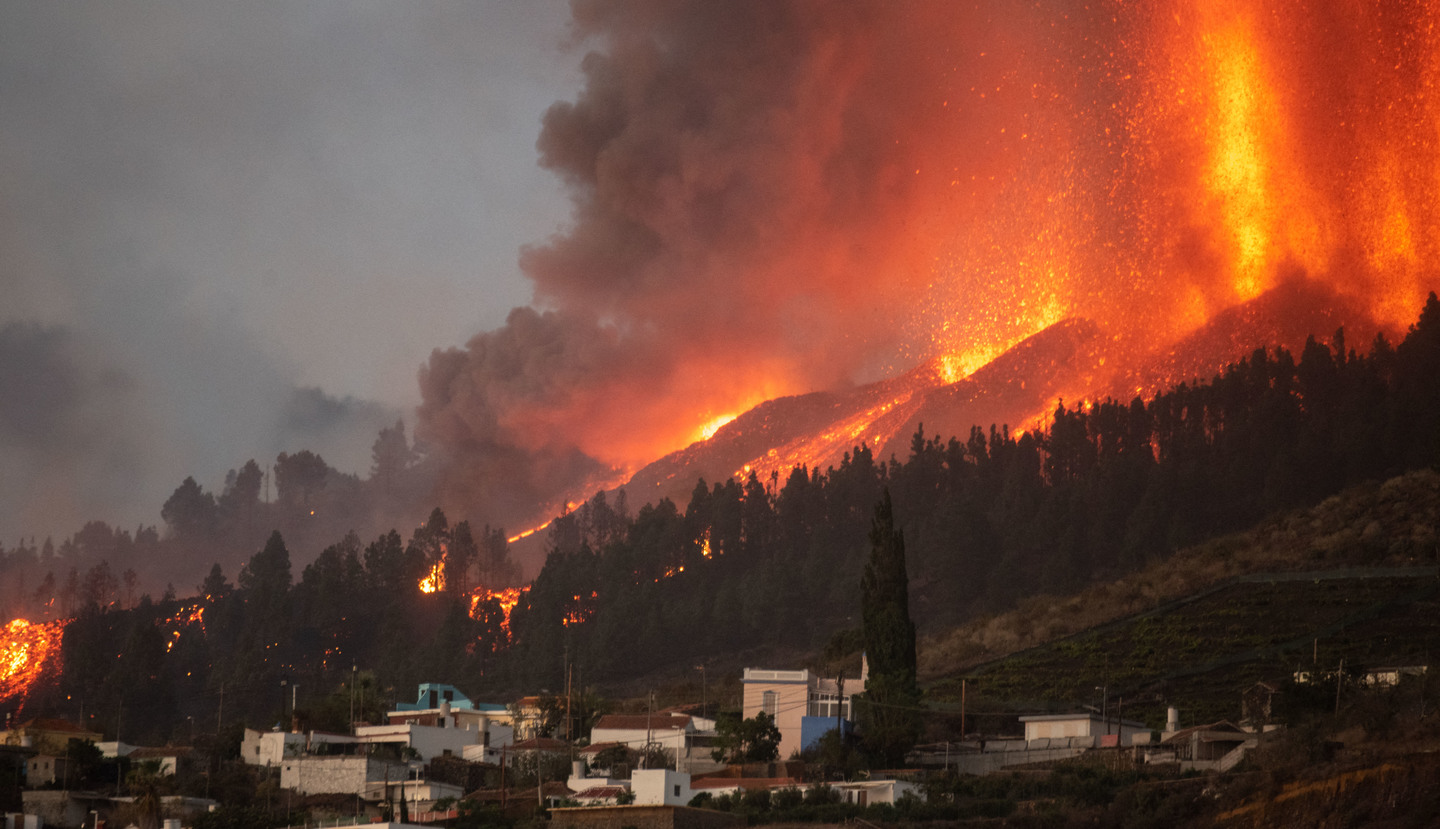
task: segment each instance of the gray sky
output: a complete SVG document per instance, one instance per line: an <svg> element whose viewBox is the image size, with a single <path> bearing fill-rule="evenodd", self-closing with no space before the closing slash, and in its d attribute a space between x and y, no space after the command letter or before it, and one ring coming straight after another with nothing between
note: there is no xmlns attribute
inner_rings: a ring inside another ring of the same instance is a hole
<svg viewBox="0 0 1440 829"><path fill-rule="evenodd" d="M372 3L347 1L297 3L6 3L0 15L0 397L0 541L10 547L22 534L66 536L88 517L124 524L159 523L159 506L186 474L217 490L226 471L253 457L265 464L279 451L312 447L344 471L367 472L369 446L379 426L409 412L418 399L416 370L432 351L502 324L508 311L531 300L516 262L520 245L542 241L565 224L568 208L555 177L537 167L535 143L544 109L580 90L579 53L566 47L568 8L563 2Z"/></svg>

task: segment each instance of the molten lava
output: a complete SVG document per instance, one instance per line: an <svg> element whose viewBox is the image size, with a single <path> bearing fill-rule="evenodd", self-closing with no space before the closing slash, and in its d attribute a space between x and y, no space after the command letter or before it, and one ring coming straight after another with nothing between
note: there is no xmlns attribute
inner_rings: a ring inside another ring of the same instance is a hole
<svg viewBox="0 0 1440 829"><path fill-rule="evenodd" d="M192 626L198 626L202 634L204 633L204 612L205 608L203 602L196 602L184 606L174 615L161 622L161 626L166 628L166 651L169 652L180 639L184 630Z"/></svg>
<svg viewBox="0 0 1440 829"><path fill-rule="evenodd" d="M61 642L66 621L57 621L46 623L34 623L17 618L0 630L0 703L8 704L17 700L22 701L44 676L59 676Z"/></svg>
<svg viewBox="0 0 1440 829"><path fill-rule="evenodd" d="M473 591L470 601L470 614L473 619L482 620L486 603L493 601L498 602L502 613L500 627L508 638L510 631L510 623L511 613L525 593L530 589L529 584L522 587L514 587L497 590L491 590L483 587L478 587Z"/></svg>

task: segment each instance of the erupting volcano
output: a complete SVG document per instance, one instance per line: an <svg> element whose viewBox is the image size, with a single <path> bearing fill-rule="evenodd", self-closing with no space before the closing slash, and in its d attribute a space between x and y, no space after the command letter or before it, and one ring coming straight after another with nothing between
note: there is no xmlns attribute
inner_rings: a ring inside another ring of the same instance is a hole
<svg viewBox="0 0 1440 829"><path fill-rule="evenodd" d="M434 355L423 370L419 433L454 459L442 479L442 502L484 504L513 521L537 523L569 499L628 478L643 498L689 489L697 471L713 476L828 464L858 443L901 453L913 427L964 434L971 424L1021 427L1063 398L1130 397L1210 372L1259 345L1298 347L1308 333L1327 338L1340 324L1362 349L1380 331L1399 334L1440 279L1431 264L1440 252L1440 99L1440 3L1361 4L1233 1L1173 8L1111 3L988 9L945 3L843 3L625 4L598 0L575 4L575 33L589 48L583 93L548 110L539 142L542 161L572 189L571 225L521 256L541 310L516 309L506 326ZM647 469L641 465L693 442L704 464L674 455Z"/></svg>

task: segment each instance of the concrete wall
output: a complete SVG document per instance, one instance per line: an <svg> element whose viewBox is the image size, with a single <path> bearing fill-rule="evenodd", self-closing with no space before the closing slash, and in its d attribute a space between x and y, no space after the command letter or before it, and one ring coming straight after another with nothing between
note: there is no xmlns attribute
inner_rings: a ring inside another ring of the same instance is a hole
<svg viewBox="0 0 1440 829"><path fill-rule="evenodd" d="M22 798L24 813L29 816L38 816L45 826L79 826L89 812L89 806L64 791L27 791L22 793Z"/></svg>
<svg viewBox="0 0 1440 829"><path fill-rule="evenodd" d="M408 767L365 756L342 756L338 757L303 757L287 759L281 766L281 786L303 794L318 794L327 793L354 794L364 792L368 783L403 780L409 775Z"/></svg>

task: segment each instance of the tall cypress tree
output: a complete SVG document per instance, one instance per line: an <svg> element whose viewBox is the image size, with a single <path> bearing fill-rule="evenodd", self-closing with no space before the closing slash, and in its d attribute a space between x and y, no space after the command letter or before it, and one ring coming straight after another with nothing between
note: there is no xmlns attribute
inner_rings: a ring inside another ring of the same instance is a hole
<svg viewBox="0 0 1440 829"><path fill-rule="evenodd" d="M864 693L857 701L856 714L863 744L876 762L891 768L902 764L906 752L916 743L921 729L919 706L920 694L916 680L915 628L908 611L908 585L903 534L895 525L890 493L886 487L875 510L871 533L872 550L861 583L863 637L869 672Z"/></svg>

